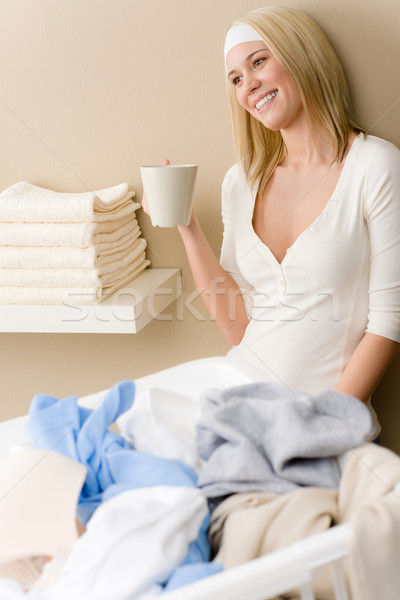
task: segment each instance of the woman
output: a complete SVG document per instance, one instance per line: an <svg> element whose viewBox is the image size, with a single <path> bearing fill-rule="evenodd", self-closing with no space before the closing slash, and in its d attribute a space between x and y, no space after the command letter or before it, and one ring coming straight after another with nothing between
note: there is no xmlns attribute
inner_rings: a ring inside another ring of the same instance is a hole
<svg viewBox="0 0 400 600"><path fill-rule="evenodd" d="M340 64L325 37L312 20L297 10L269 7L256 10L236 21L228 33L225 46L226 69L236 145L241 160L228 171L222 187L222 210L224 234L220 263L212 254L194 214L188 227L179 227L198 290L204 302L224 336L234 347L229 353L253 364L270 379L292 388L315 394L327 389L348 393L366 403L398 351L400 339L400 152L394 145L364 133L353 117L348 89ZM375 421L375 435L380 428Z"/></svg>

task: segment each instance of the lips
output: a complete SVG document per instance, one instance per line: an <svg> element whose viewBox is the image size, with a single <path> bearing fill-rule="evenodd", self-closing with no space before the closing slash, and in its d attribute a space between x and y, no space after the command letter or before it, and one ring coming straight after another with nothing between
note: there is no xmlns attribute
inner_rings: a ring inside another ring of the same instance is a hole
<svg viewBox="0 0 400 600"><path fill-rule="evenodd" d="M257 110L259 110L273 100L276 96L278 92L277 90L273 90L268 92L257 99L256 103L254 105Z"/></svg>

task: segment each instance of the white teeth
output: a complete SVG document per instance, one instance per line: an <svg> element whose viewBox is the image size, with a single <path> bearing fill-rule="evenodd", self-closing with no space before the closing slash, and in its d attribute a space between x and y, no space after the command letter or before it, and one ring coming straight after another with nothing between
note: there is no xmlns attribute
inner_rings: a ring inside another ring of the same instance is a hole
<svg viewBox="0 0 400 600"><path fill-rule="evenodd" d="M277 91L275 91L261 99L256 105L256 109L260 109L263 106L269 102L277 95Z"/></svg>

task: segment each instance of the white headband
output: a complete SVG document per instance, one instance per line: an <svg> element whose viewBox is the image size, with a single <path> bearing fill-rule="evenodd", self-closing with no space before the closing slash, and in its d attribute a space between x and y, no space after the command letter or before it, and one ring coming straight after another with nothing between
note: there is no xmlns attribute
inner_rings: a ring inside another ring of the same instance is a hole
<svg viewBox="0 0 400 600"><path fill-rule="evenodd" d="M255 41L263 41L259 34L252 28L247 25L233 25L229 30L226 36L224 49L225 63L228 54L234 47L242 43L250 42Z"/></svg>

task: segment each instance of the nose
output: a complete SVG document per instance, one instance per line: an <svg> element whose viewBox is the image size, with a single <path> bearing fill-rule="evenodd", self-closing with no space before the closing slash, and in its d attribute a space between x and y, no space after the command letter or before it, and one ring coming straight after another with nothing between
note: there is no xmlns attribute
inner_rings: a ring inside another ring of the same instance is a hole
<svg viewBox="0 0 400 600"><path fill-rule="evenodd" d="M260 82L254 74L255 73L251 73L248 77L245 82L245 86L246 92L249 96L251 94L261 86Z"/></svg>
<svg viewBox="0 0 400 600"><path fill-rule="evenodd" d="M244 87L245 89L247 94L250 94L259 88L261 84L259 80L258 79L257 74L252 71L250 72L245 74Z"/></svg>

